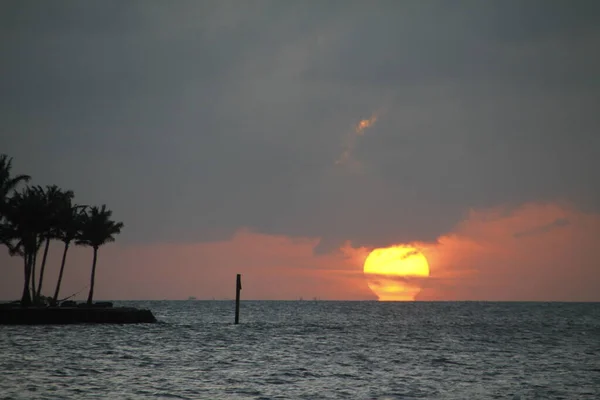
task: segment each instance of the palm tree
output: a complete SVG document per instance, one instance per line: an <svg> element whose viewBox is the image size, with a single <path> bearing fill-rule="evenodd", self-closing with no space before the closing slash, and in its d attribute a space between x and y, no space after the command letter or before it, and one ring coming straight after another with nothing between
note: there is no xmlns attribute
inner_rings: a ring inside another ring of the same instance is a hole
<svg viewBox="0 0 600 400"><path fill-rule="evenodd" d="M46 218L45 203L43 192L40 187L34 187L28 186L21 192L17 192L3 204L3 243L8 247L10 256L16 255L23 256L25 261L25 267L29 272L25 274L30 278L28 282L31 286L30 294L33 301L37 300L36 283L35 278L36 274L37 254L42 243L41 235L44 230L44 222Z"/></svg>
<svg viewBox="0 0 600 400"><path fill-rule="evenodd" d="M26 202L26 207L30 207L25 212L31 213L31 215L36 215L36 220L29 223L27 235L33 235L32 239L31 249L35 249L32 254L28 255L30 259L30 274L31 294L33 303L39 303L38 285L36 285L36 270L39 250L44 242L49 221L47 201L43 188L39 186L27 187L24 193L25 197L20 199L21 203ZM48 245L44 252L44 263L47 255ZM43 266L41 267L40 280L43 279Z"/></svg>
<svg viewBox="0 0 600 400"><path fill-rule="evenodd" d="M6 225L5 216L7 204L10 195L15 191L19 184L28 182L31 178L29 175L18 175L13 177L11 174L12 166L12 158L10 158L4 154L0 154L0 243L4 244L11 250L10 236L8 227Z"/></svg>
<svg viewBox="0 0 600 400"><path fill-rule="evenodd" d="M35 255L39 249L40 242L38 239L43 227L40 221L43 221L44 215L44 201L40 198L39 193L35 188L27 187L21 192L15 193L8 201L5 205L4 212L5 223L4 228L6 238L9 243L9 251L12 256L17 255L23 257L24 263L24 283L21 304L26 307L33 302L29 285L32 278L35 261Z"/></svg>
<svg viewBox="0 0 600 400"><path fill-rule="evenodd" d="M12 158L8 158L8 156L4 154L0 154L0 205L5 205L9 195L17 188L20 183L26 183L32 178L28 175L21 174L14 177L11 176L12 162Z"/></svg>
<svg viewBox="0 0 600 400"><path fill-rule="evenodd" d="M92 305L95 280L95 276L97 259L97 252L99 247L115 240L114 235L119 234L124 225L122 222L111 221L112 211L106 209L105 204L100 208L96 206L90 208L83 219L82 226L81 235L76 244L89 246L93 248L93 260L89 293L87 301L88 305Z"/></svg>
<svg viewBox="0 0 600 400"><path fill-rule="evenodd" d="M58 226L57 238L64 243L64 247L60 270L52 302L52 304L57 304L65 266L67 253L71 242L80 236L84 216L87 206L72 205L71 198L65 197L58 211Z"/></svg>
<svg viewBox="0 0 600 400"><path fill-rule="evenodd" d="M45 242L45 246L41 265L37 290L35 294L35 298L40 298L48 252L51 239L58 237L58 227L60 220L59 212L63 202L68 200L70 202L74 196L73 191L63 191L56 185L47 186L45 190L38 186L37 190L39 195L44 201L44 206L45 210L43 222L43 231L40 237L40 242Z"/></svg>

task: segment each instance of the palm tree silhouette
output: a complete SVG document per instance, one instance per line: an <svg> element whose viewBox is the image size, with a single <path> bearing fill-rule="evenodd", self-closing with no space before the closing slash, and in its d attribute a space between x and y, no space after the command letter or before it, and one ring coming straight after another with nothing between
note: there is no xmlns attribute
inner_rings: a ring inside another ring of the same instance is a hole
<svg viewBox="0 0 600 400"><path fill-rule="evenodd" d="M9 245L9 253L13 256L17 255L23 257L24 263L24 285L21 302L22 306L29 306L32 302L32 292L29 286L33 278L35 263L35 254L37 253L41 243L38 238L43 229L44 210L44 200L39 195L39 191L34 188L26 187L22 192L18 192L13 195L6 204L4 217L5 221L4 225Z"/></svg>
<svg viewBox="0 0 600 400"><path fill-rule="evenodd" d="M65 191L55 185L45 186L27 186L20 191L16 191L19 184L28 182L31 178L27 175L11 176L12 159L5 155L0 155L0 244L6 245L11 256L23 257L24 273L23 291L21 298L21 306L27 306L49 300L53 305L57 304L64 272L68 250L73 241L79 245L91 246L93 250L93 259L90 288L87 303L92 304L93 298L98 248L106 243L113 242L123 227L123 223L111 220L112 212L103 205L99 207L88 207L73 204L74 193L69 190ZM42 297L43 281L50 243L54 238L63 242L64 246L60 270L52 300ZM39 274L39 280L36 285L36 268L38 252L44 243L44 249Z"/></svg>
<svg viewBox="0 0 600 400"><path fill-rule="evenodd" d="M58 229L56 238L60 240L64 243L64 247L59 275L57 281L56 287L52 301L52 304L57 304L65 266L67 253L71 242L80 236L84 217L87 206L72 205L72 198L65 196L62 201L58 206L57 215L57 227Z"/></svg>
<svg viewBox="0 0 600 400"><path fill-rule="evenodd" d="M104 244L115 241L114 235L119 234L124 225L122 222L111 221L112 211L108 210L104 204L100 208L96 206L91 207L84 215L82 224L81 235L75 242L79 245L89 246L93 248L93 260L89 293L87 301L88 306L92 304L93 299L98 248Z"/></svg>
<svg viewBox="0 0 600 400"><path fill-rule="evenodd" d="M0 154L0 204L4 205L8 199L8 196L13 192L14 192L18 185L22 183L26 183L32 178L28 175L23 174L13 177L11 176L12 164L12 158L10 158L4 154Z"/></svg>
<svg viewBox="0 0 600 400"><path fill-rule="evenodd" d="M43 231L39 239L41 242L45 242L45 246L39 275L37 290L34 295L35 298L40 298L42 289L45 269L49 247L51 239L58 238L59 232L59 225L61 216L58 214L61 206L64 201L70 201L74 196L73 191L64 191L55 185L47 186L45 190L39 186L37 187L38 195L43 199L44 205L44 218L40 222L43 226Z"/></svg>
<svg viewBox="0 0 600 400"><path fill-rule="evenodd" d="M7 227L5 223L5 216L7 204L9 197L21 183L26 183L32 178L28 175L21 174L13 177L11 174L12 166L12 158L10 158L4 154L0 154L0 243L6 245L10 251L11 246L10 235Z"/></svg>

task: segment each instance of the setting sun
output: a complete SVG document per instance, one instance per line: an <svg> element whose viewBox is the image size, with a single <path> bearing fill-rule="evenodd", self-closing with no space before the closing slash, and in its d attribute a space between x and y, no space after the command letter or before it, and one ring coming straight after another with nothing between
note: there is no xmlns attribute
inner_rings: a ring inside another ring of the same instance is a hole
<svg viewBox="0 0 600 400"><path fill-rule="evenodd" d="M366 259L364 265L364 274L366 275L370 289L377 295L380 301L412 301L421 290L421 279L429 277L429 266L426 258L419 250L411 246L398 245L386 248L379 248L372 251Z"/></svg>

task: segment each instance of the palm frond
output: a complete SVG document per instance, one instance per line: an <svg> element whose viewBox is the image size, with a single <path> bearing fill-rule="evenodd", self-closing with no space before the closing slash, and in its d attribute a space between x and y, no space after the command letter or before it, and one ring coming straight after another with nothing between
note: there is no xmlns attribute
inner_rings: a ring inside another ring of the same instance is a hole
<svg viewBox="0 0 600 400"><path fill-rule="evenodd" d="M76 244L90 246L95 248L114 241L115 240L114 236L120 233L124 225L122 222L111 221L112 211L107 209L105 204L100 207L97 206L89 207L83 218L83 224L81 236L76 240Z"/></svg>

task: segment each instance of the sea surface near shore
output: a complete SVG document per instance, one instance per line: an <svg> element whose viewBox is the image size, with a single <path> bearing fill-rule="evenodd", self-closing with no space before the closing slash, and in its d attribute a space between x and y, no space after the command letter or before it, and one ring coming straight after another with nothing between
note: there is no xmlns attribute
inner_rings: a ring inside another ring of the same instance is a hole
<svg viewBox="0 0 600 400"><path fill-rule="evenodd" d="M124 325L12 326L0 326L0 399L80 399L85 398L130 399L176 398L183 399L600 399L600 303L400 303L301 301L243 301L241 309L241 325L233 325L234 305L232 301L189 301L115 302L115 306L150 308L160 322L156 324Z"/></svg>

